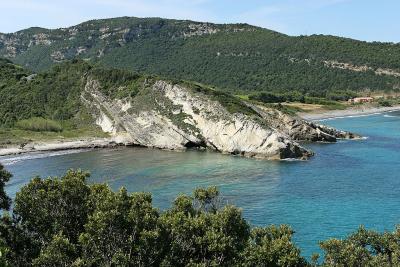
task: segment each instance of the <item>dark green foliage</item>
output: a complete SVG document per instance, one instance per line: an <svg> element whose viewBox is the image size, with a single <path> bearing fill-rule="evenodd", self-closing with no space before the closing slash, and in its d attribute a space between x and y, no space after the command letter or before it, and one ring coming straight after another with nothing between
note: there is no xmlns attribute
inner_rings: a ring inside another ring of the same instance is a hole
<svg viewBox="0 0 400 267"><path fill-rule="evenodd" d="M39 117L57 120L67 120L72 118L80 109L80 93L82 89L83 76L91 67L87 64L75 62L55 66L48 72L36 75L30 79L23 78L28 76L27 72L18 79L10 78L17 75L8 75L2 78L0 81L8 84L0 89L0 124L6 126L13 126L16 121L35 117ZM5 73L17 73L21 70L7 64L2 66L6 69Z"/></svg>
<svg viewBox="0 0 400 267"><path fill-rule="evenodd" d="M118 98L135 97L145 82L149 78L139 74L128 71L113 69L108 69L96 68L91 71L91 75L101 83L101 89L103 93L113 98Z"/></svg>
<svg viewBox="0 0 400 267"><path fill-rule="evenodd" d="M75 245L70 243L66 237L61 234L58 234L53 236L52 240L41 250L39 257L33 260L33 266L43 267L44 266L52 267L61 266L71 266L74 262L77 257L77 250Z"/></svg>
<svg viewBox="0 0 400 267"><path fill-rule="evenodd" d="M150 194L139 193L128 195L125 189L121 189L118 193L114 193L107 188L102 188L100 194L92 197L100 197L101 201L97 201L95 210L89 216L88 222L85 225L85 230L80 236L79 242L82 248L82 258L87 265L92 266L158 266L162 260L164 248L162 245L163 232L162 227L158 223L159 214L157 210L152 207L152 200Z"/></svg>
<svg viewBox="0 0 400 267"><path fill-rule="evenodd" d="M293 102L297 102L313 104L331 105L336 104L335 101L346 101L359 95L358 93L351 91L347 91L335 90L335 91L323 93L319 92L314 92L302 93L298 91L286 92L287 93L269 92L259 92L249 95L249 100L254 100L265 103L272 103Z"/></svg>
<svg viewBox="0 0 400 267"><path fill-rule="evenodd" d="M348 91L343 91L335 90L337 91L329 92L327 93L325 97L330 100L337 101L346 101L353 98L357 97L359 95L356 92L347 90Z"/></svg>
<svg viewBox="0 0 400 267"><path fill-rule="evenodd" d="M398 226L393 233L387 232L383 233L367 230L363 227L360 227L357 231L344 240L332 239L320 243L320 247L325 251L324 263L328 266L379 266L383 267L396 266L400 266L400 229Z"/></svg>
<svg viewBox="0 0 400 267"><path fill-rule="evenodd" d="M277 95L272 93L264 92L260 92L262 93L254 94L250 95L249 98L250 100L254 100L259 101L265 103L278 103L285 102L287 98L282 95Z"/></svg>
<svg viewBox="0 0 400 267"><path fill-rule="evenodd" d="M284 93L296 90L302 92L317 92L324 94L337 90L350 90L359 91L368 88L374 90L392 90L399 85L399 78L382 75L375 75L374 70L381 68L400 69L400 45L388 43L371 43L336 37L319 35L293 37L268 30L244 24L234 24L224 25L153 18L139 19L141 18L120 18L89 21L67 29L50 30L33 28L22 31L18 34L5 34L5 38L17 39L15 46L16 56L12 60L35 71L46 69L60 61L73 59L77 57L104 65L160 75L175 79L191 80L217 86L228 91L264 91ZM336 61L359 66L370 66L370 70L362 72L327 67L325 61ZM28 46L41 33L48 42ZM5 44L0 45L0 56L6 56L8 52ZM57 53L63 56L58 59Z"/></svg>
<svg viewBox="0 0 400 267"><path fill-rule="evenodd" d="M294 232L290 227L284 225L277 227L272 225L264 228L254 228L251 232L251 238L248 246L244 253L244 261L243 266L307 266L305 260L301 258L299 249L292 243L292 236Z"/></svg>
<svg viewBox="0 0 400 267"><path fill-rule="evenodd" d="M7 195L4 189L6 183L9 182L9 181L12 176L11 174L4 169L3 165L0 164L0 210L7 210L10 208L11 200Z"/></svg>
<svg viewBox="0 0 400 267"><path fill-rule="evenodd" d="M86 178L89 174L78 171L76 172L69 171L61 178L54 177L53 179L48 179L44 180L37 177L33 179L28 185L23 187L17 194L15 201L14 214L18 216L26 229L30 231L30 235L43 244L47 244L56 234L61 233L73 242L77 242L79 233L83 231L83 225L87 220L88 212L90 212L90 208L87 204L90 194L90 188L86 183Z"/></svg>
<svg viewBox="0 0 400 267"><path fill-rule="evenodd" d="M386 99L379 99L378 102L379 105L383 107L390 107L392 106L391 101L390 101Z"/></svg>
<svg viewBox="0 0 400 267"><path fill-rule="evenodd" d="M14 217L11 217L7 213L2 215L0 222L0 240L3 245L1 251L5 253L0 259L4 260L9 263L14 263L10 266L29 266L33 258L37 257L40 251L41 243L33 238L26 232L25 228L18 222L18 218Z"/></svg>

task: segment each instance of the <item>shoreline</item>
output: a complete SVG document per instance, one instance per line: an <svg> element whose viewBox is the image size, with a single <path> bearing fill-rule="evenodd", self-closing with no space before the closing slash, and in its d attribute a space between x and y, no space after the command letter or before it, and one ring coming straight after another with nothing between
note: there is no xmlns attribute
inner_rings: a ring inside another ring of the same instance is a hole
<svg viewBox="0 0 400 267"><path fill-rule="evenodd" d="M47 142L43 141L29 143L24 146L18 146L0 147L0 157L41 152L48 152L69 150L82 149L111 148L122 145L112 138L84 138L76 140L56 140ZM325 120L339 118L343 118L355 116L368 116L381 113L397 111L400 111L400 104L393 107L384 107L362 106L354 107L343 110L331 110L307 112L301 112L297 113L297 116L304 120L313 121Z"/></svg>
<svg viewBox="0 0 400 267"><path fill-rule="evenodd" d="M58 151L80 149L84 149L105 148L119 146L114 140L107 138L96 139L90 138L92 139L69 140L65 141L37 142L29 143L24 146L12 146L8 147L0 148L0 157L5 156L25 154L27 153L44 152Z"/></svg>
<svg viewBox="0 0 400 267"><path fill-rule="evenodd" d="M368 116L380 113L391 112L400 110L400 104L392 107L385 107L363 106L353 107L348 109L342 110L334 110L315 112L300 112L296 115L305 120L315 121L322 120L340 118L344 118L354 116Z"/></svg>

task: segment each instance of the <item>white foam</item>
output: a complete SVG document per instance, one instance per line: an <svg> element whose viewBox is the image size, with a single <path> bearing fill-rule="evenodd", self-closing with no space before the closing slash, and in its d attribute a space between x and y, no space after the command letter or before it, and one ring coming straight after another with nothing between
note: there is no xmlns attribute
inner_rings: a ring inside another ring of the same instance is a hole
<svg viewBox="0 0 400 267"><path fill-rule="evenodd" d="M305 161L305 160L293 158L288 158L284 159L281 159L281 161L285 161L292 162L298 161L302 162Z"/></svg>
<svg viewBox="0 0 400 267"><path fill-rule="evenodd" d="M395 116L386 114L386 115L383 116L389 118L395 118L399 116Z"/></svg>

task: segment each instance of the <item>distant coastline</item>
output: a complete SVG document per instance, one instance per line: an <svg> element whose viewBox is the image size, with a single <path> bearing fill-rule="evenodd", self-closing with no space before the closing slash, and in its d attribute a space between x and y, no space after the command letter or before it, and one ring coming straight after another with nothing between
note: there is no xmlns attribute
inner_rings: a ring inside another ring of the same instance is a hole
<svg viewBox="0 0 400 267"><path fill-rule="evenodd" d="M367 116L379 113L389 112L396 111L400 110L400 105L389 107L379 107L373 106L364 105L360 106L354 107L348 109L342 110L317 111L309 112L300 112L296 114L303 119L312 121L317 120L322 120L338 118L344 117L359 116Z"/></svg>

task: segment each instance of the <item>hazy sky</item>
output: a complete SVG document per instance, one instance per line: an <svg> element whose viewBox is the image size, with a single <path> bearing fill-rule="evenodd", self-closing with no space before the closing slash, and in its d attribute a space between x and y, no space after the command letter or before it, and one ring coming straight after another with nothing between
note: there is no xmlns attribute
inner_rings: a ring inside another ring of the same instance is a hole
<svg viewBox="0 0 400 267"><path fill-rule="evenodd" d="M394 0L67 0L0 0L0 32L12 32L33 26L50 28L67 27L91 19L124 16L178 18L220 23L243 22L264 27L288 34L293 35L321 33L343 36L368 41L383 41L400 42L400 0Z"/></svg>

